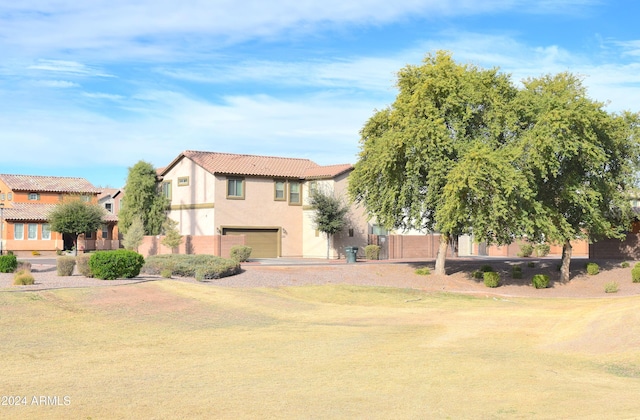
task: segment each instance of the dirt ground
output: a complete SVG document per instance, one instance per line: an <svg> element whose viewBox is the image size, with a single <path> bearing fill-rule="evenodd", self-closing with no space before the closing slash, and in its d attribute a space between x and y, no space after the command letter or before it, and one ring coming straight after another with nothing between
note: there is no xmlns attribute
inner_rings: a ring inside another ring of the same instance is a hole
<svg viewBox="0 0 640 420"><path fill-rule="evenodd" d="M221 279L207 281L201 284L225 287L274 287L328 284L344 284L412 288L432 292L449 292L491 296L526 297L596 298L640 295L640 283L632 283L631 270L635 262L629 262L631 267L621 268L621 261L591 261L600 264L600 273L596 275L587 275L585 267L587 259L576 259L572 260L571 280L566 283L559 282L558 259L551 258L531 259L460 258L447 260L447 275L416 275L415 270L422 267L434 268L433 261L407 261L359 262L355 264L347 264L341 260L323 264L262 265L258 263L243 264L242 274ZM0 290L9 291L51 289L56 288L113 286L148 281L165 280L157 276L144 275L128 280L106 281L84 277L78 274L67 277L56 276L55 266L35 265L31 268L37 284L30 286L12 286L13 274L0 274ZM486 263L501 274L501 285L497 288L487 288L480 279L472 278L471 273ZM551 281L548 289L536 289L530 284L534 274L548 274ZM511 279L511 269L512 265L521 265L523 274L523 279ZM605 293L605 283L616 282L619 289L617 293ZM177 281L198 282L192 278L173 278Z"/></svg>

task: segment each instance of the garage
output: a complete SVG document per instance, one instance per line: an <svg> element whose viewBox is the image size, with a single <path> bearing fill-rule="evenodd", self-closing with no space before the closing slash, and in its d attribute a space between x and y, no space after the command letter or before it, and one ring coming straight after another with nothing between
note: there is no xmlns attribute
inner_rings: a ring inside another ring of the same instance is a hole
<svg viewBox="0 0 640 420"><path fill-rule="evenodd" d="M275 228L223 228L223 235L245 235L245 245L246 245L252 248L251 258L277 258L279 255L279 229Z"/></svg>

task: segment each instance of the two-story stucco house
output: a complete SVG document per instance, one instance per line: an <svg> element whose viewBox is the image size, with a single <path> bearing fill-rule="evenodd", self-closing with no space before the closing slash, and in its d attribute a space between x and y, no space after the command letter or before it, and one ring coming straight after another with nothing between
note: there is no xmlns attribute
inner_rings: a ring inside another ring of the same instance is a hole
<svg viewBox="0 0 640 420"><path fill-rule="evenodd" d="M353 168L350 164L323 166L305 159L194 151L185 151L159 172L162 190L170 202L169 217L178 222L178 229L182 235L194 237L207 237L214 241L230 235L243 235L245 244L253 248L252 258L291 257L327 257L327 240L324 234L317 231L313 223L314 209L308 205L309 190L316 187L347 200L348 177ZM351 207L346 228L333 237L330 244L330 257L337 258L344 256L344 247L349 246L362 247L367 244L368 224L362 209Z"/></svg>
<svg viewBox="0 0 640 420"><path fill-rule="evenodd" d="M97 203L100 190L94 187L90 182L83 178L0 174L0 194L1 222L0 237L3 252L11 251L17 254L23 254L35 252L52 253L58 250L70 249L74 246L73 238L50 230L47 218L50 211L66 197L75 196L89 202ZM88 250L117 248L119 243L111 241L117 221L116 216L107 214L103 229L98 232L89 232L79 238L78 249Z"/></svg>

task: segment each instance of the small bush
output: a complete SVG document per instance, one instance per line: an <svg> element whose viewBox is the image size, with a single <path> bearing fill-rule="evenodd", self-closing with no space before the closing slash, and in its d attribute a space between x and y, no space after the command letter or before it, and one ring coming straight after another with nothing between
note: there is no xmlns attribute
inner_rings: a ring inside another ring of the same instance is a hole
<svg viewBox="0 0 640 420"><path fill-rule="evenodd" d="M496 272L484 272L483 277L483 279L485 286L493 288L498 287L500 283L500 274Z"/></svg>
<svg viewBox="0 0 640 420"><path fill-rule="evenodd" d="M0 256L0 272L5 273L10 273L14 272L17 268L18 263L17 258L13 253L8 255L4 255Z"/></svg>
<svg viewBox="0 0 640 420"><path fill-rule="evenodd" d="M512 278L515 279L521 279L522 277L522 267L520 266L513 266L512 269Z"/></svg>
<svg viewBox="0 0 640 420"><path fill-rule="evenodd" d="M253 248L247 246L241 245L236 245L231 248L230 253L230 258L236 261L241 262L246 262L250 257Z"/></svg>
<svg viewBox="0 0 640 420"><path fill-rule="evenodd" d="M632 278L632 282L635 283L640 283L640 266L638 265L637 265L631 270Z"/></svg>
<svg viewBox="0 0 640 420"><path fill-rule="evenodd" d="M530 257L533 253L534 249L533 245L526 243L520 245L520 251L517 255L520 257Z"/></svg>
<svg viewBox="0 0 640 420"><path fill-rule="evenodd" d="M212 279L217 279L237 274L240 272L240 262L232 259L221 259L217 261L212 261L197 268L195 274L196 280L201 281Z"/></svg>
<svg viewBox="0 0 640 420"><path fill-rule="evenodd" d="M540 257L544 257L548 255L550 251L550 246L547 244L538 244L535 246L535 250L536 256Z"/></svg>
<svg viewBox="0 0 640 420"><path fill-rule="evenodd" d="M586 266L586 270L589 275L595 275L599 273L599 268L598 264L594 263L587 263Z"/></svg>
<svg viewBox="0 0 640 420"><path fill-rule="evenodd" d="M625 261L621 263L621 267L623 268L627 268L631 266L630 265L629 262L628 262Z"/></svg>
<svg viewBox="0 0 640 420"><path fill-rule="evenodd" d="M480 270L476 270L472 272L472 277L476 279L483 279L483 274L485 273Z"/></svg>
<svg viewBox="0 0 640 420"><path fill-rule="evenodd" d="M619 289L618 284L617 282L614 281L606 283L604 289L605 293L617 293Z"/></svg>
<svg viewBox="0 0 640 420"><path fill-rule="evenodd" d="M533 285L536 289L547 288L549 284L549 276L544 274L535 274L532 279L532 283Z"/></svg>
<svg viewBox="0 0 640 420"><path fill-rule="evenodd" d="M71 256L62 256L57 258L57 276L72 276L76 262L75 257Z"/></svg>
<svg viewBox="0 0 640 420"><path fill-rule="evenodd" d="M430 269L427 267L422 267L415 270L415 274L420 275L429 275L430 273Z"/></svg>
<svg viewBox="0 0 640 420"><path fill-rule="evenodd" d="M161 277L169 279L172 278L172 274L173 274L172 270L168 268L163 268L160 273Z"/></svg>
<svg viewBox="0 0 640 420"><path fill-rule="evenodd" d="M105 280L111 280L119 278L131 278L135 277L139 274L144 263L144 258L139 254L134 251L121 249L113 251L99 251L92 254L89 260L89 266L93 275L97 278Z"/></svg>
<svg viewBox="0 0 640 420"><path fill-rule="evenodd" d="M22 269L23 270L18 270L14 275L14 279L13 284L16 285L33 285L35 282L34 278L30 271Z"/></svg>
<svg viewBox="0 0 640 420"><path fill-rule="evenodd" d="M76 264L78 271L82 276L89 277L93 277L90 266L89 265L89 260L91 256L91 254L79 254L76 258Z"/></svg>
<svg viewBox="0 0 640 420"><path fill-rule="evenodd" d="M532 268L536 267L535 266L535 263L531 261L532 262L528 262L527 265L527 267Z"/></svg>
<svg viewBox="0 0 640 420"><path fill-rule="evenodd" d="M368 260L379 260L380 252L380 246L371 244L373 245L368 245L364 247L365 257Z"/></svg>

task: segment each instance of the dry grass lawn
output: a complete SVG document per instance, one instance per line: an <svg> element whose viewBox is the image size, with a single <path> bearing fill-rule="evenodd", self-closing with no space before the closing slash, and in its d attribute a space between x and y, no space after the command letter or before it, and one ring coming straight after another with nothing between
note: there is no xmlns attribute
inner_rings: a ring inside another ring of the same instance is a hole
<svg viewBox="0 0 640 420"><path fill-rule="evenodd" d="M0 388L3 396L26 396L26 406L0 406L0 418L74 418L78 419L131 418L362 418L377 419L400 418L633 418L640 413L640 296L605 299L555 299L476 297L391 288L338 285L253 289L221 288L167 280L125 286L0 293ZM48 396L50 405L32 405L33 397Z"/></svg>

